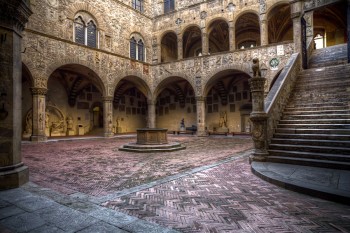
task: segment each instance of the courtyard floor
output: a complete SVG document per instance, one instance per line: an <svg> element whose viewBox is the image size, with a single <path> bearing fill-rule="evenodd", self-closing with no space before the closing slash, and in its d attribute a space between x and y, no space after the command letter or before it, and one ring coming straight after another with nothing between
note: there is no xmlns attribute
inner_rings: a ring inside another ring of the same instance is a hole
<svg viewBox="0 0 350 233"><path fill-rule="evenodd" d="M157 232L313 232L350 232L350 206L336 203L289 191L266 182L252 174L248 160L253 145L250 136L218 136L202 138L186 136L170 136L168 141L177 141L186 146L186 150L168 153L143 154L117 151L124 144L135 141L135 137L125 137L106 139L60 141L37 144L26 143L22 145L24 163L29 166L31 182L19 189L0 192L0 232ZM82 220L73 222L68 218L59 217L63 212ZM45 199L44 204L38 204L37 198ZM28 207L29 200L35 200L32 205ZM47 216L55 216L53 220Z"/></svg>

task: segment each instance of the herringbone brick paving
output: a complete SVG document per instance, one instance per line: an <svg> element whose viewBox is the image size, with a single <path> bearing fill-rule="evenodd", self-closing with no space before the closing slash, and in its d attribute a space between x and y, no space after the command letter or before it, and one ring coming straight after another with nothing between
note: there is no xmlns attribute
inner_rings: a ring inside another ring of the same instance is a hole
<svg viewBox="0 0 350 233"><path fill-rule="evenodd" d="M47 187L65 194L70 194L78 192L96 196L103 196L110 193L133 187L205 165L209 165L229 157L238 152L252 148L252 138L244 136L199 138L194 136L169 136L169 142L177 141L188 147L186 150L166 153L150 153L144 154L118 151L118 148L125 144L136 141L136 137L132 138L122 138L86 140L79 140L29 144L22 144L22 151L23 161L29 168L31 181L43 187Z"/></svg>
<svg viewBox="0 0 350 233"><path fill-rule="evenodd" d="M176 180L104 203L103 205L146 220L184 232L269 232L273 233L302 232L350 232L350 206L343 205L292 192L275 186L260 179L252 174L247 159L243 159L225 164Z"/></svg>

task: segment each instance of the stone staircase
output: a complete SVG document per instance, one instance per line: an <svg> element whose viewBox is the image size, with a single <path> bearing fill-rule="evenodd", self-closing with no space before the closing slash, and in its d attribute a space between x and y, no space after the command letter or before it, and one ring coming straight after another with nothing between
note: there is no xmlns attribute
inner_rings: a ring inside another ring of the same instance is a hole
<svg viewBox="0 0 350 233"><path fill-rule="evenodd" d="M273 138L269 146L269 151L268 162L275 162L313 166L342 169L350 170L350 64L346 64L346 45L340 45L314 51L311 59L310 69L301 72L298 78L289 102L277 127Z"/></svg>

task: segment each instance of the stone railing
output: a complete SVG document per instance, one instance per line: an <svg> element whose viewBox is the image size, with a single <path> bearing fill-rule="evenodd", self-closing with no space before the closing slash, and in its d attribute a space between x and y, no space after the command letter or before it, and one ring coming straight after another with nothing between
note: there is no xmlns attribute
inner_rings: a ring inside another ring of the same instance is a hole
<svg viewBox="0 0 350 233"><path fill-rule="evenodd" d="M279 76L265 99L264 111L266 112L268 117L267 124L267 143L269 144L273 135L278 122L280 120L282 113L292 91L297 77L300 71L301 67L301 58L299 53L296 53L291 56L286 65Z"/></svg>

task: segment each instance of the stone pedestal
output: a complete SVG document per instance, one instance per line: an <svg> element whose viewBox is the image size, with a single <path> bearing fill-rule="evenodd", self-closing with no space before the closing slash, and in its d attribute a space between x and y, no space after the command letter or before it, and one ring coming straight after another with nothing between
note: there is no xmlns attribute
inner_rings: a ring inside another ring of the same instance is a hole
<svg viewBox="0 0 350 233"><path fill-rule="evenodd" d="M21 140L22 124L21 120L22 112L22 104L21 100L22 86L21 88L22 80L21 35L25 24L32 13L25 1L19 0L0 0L0 90L0 178L0 190L14 188L18 187L28 181L28 169L21 161Z"/></svg>
<svg viewBox="0 0 350 233"><path fill-rule="evenodd" d="M268 155L267 146L267 116L264 110L264 87L266 80L265 78L261 78L259 75L255 77L250 79L249 82L252 94L252 112L250 116L250 119L252 123L252 135L254 143L254 152L250 158L250 162L253 161L265 161Z"/></svg>

